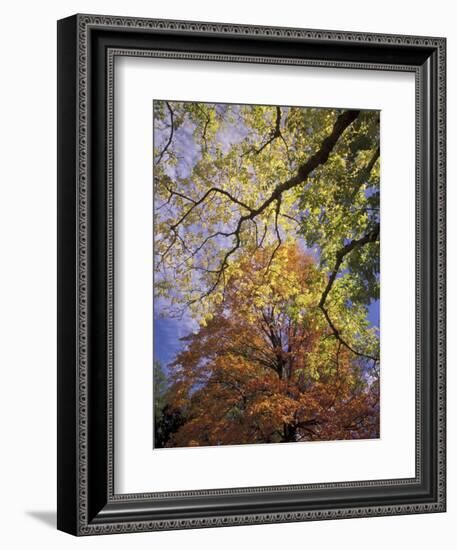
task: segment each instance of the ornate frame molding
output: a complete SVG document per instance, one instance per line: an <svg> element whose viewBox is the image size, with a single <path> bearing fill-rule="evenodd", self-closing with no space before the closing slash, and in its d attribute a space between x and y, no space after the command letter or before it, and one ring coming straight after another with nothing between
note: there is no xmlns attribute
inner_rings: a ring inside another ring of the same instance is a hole
<svg viewBox="0 0 457 550"><path fill-rule="evenodd" d="M67 109L75 109L73 142L68 138L59 154L61 166L59 173L60 210L72 209L75 218L72 227L63 218L59 229L63 235L61 244L74 237L74 258L71 266L67 255L60 253L59 264L62 276L71 271L75 284L72 290L60 286L59 293L62 326L75 328L72 337L60 335L59 384L59 414L67 415L59 430L59 528L80 535L328 519L445 511L445 92L445 39L425 37L328 31L87 15L78 15L59 22L60 75L73 79L74 95L70 102L68 85L61 79L59 98L61 127L59 136L65 141L69 118ZM371 481L199 491L118 495L114 493L113 472L113 197L114 178L113 174L114 58L122 55L237 62L295 64L314 66L415 72L416 78L416 180L417 242L416 299L417 308L416 407L416 478ZM177 518L155 517L152 511L145 516L134 510L153 502L177 499L271 494L336 489L406 487L424 483L423 432L430 422L423 418L424 387L422 358L423 354L424 317L428 312L424 297L423 262L433 262L430 250L424 242L424 223L436 236L436 293L430 297L436 309L433 349L436 365L433 391L436 395L436 416L432 432L436 448L436 464L426 464L435 469L433 496L426 501L383 504L372 503L359 506L304 506L304 510L220 514ZM105 238L106 288L106 386L103 393L106 399L106 431L105 437L106 478L100 489L93 490L91 476L91 439L94 430L89 411L93 382L90 370L95 362L91 353L91 324L95 323L91 306L91 291L94 232L91 180L95 182L92 144L95 140L91 122L97 114L94 65L96 48L103 49L106 72L104 83L106 96L105 129L106 158L104 173L106 179ZM94 31L110 32L115 37L153 34L171 36L218 37L274 40L283 45L291 41L317 45L344 45L356 52L373 45L410 51L430 52L424 63L384 63L380 61L332 60L268 55L250 55L192 52L122 46L106 47L95 43ZM434 186L432 203L424 205L423 186L426 176ZM75 399L75 410L70 414L63 402L71 396ZM427 150L435 135L436 159L431 158ZM75 318L69 321L67 304L72 300ZM75 193L72 198L65 195L70 179ZM433 99L425 88L427 78L432 81ZM69 450L69 435L62 432L70 429L73 442ZM73 158L75 165L63 167L68 158ZM68 77L68 63L74 71L73 77ZM74 449L74 458L69 462L69 456ZM428 100L429 110L423 109Z"/></svg>

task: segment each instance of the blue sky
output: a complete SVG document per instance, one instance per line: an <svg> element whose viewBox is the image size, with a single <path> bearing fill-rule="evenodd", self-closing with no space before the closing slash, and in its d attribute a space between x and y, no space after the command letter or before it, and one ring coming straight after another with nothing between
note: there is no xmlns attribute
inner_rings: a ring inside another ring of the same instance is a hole
<svg viewBox="0 0 457 550"><path fill-rule="evenodd" d="M172 362L174 358L179 351L183 343L176 337L180 329L180 325L179 320L167 318L161 318L154 316L154 358L159 361L163 365L167 365Z"/></svg>

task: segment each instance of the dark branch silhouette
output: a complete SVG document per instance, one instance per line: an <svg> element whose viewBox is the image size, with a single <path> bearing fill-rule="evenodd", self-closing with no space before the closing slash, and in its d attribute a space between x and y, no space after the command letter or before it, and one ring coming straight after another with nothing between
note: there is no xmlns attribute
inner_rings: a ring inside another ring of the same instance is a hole
<svg viewBox="0 0 457 550"><path fill-rule="evenodd" d="M252 221L275 202L277 206L275 214L276 226L276 235L280 241L279 232L277 228L277 219L281 214L280 210L281 198L284 193L304 183L313 171L319 166L325 164L338 141L348 127L356 120L361 112L357 110L348 110L338 115L331 132L322 142L320 148L304 163L298 169L294 176L276 186L269 196L258 207L252 207L241 201L226 191L219 188L213 187L204 193L200 199L194 200L186 197L193 204L170 229L174 232L195 209L206 201L210 195L217 193L224 195L230 200L248 212L240 216L234 230L229 232L216 232L207 240L221 236L234 238L232 246L225 254L218 268L204 270L215 275L215 280L201 296L190 301L188 306L207 297L217 288L226 269L230 258L239 248L241 244L241 231L245 222ZM163 256L167 254L172 247L168 247Z"/></svg>
<svg viewBox="0 0 457 550"><path fill-rule="evenodd" d="M353 200L359 191L361 187L368 179L374 166L375 166L376 162L380 156L380 147L378 146L374 152L371 158L366 167L362 170L360 174L357 178L355 187L350 200Z"/></svg>
<svg viewBox="0 0 457 550"><path fill-rule="evenodd" d="M344 258L354 250L360 248L369 243L376 242L379 237L380 227L379 222L374 229L359 239L354 239L337 252L335 264L333 269L330 275L326 286L319 302L319 307L322 311L335 337L348 349L355 354L359 356L378 361L378 358L367 354L362 353L356 350L342 338L341 333L332 321L329 315L328 309L325 306L326 301L336 278Z"/></svg>
<svg viewBox="0 0 457 550"><path fill-rule="evenodd" d="M155 164L159 164L163 157L163 156L171 144L172 142L174 131L174 113L168 101L165 101L166 104L170 114L170 135L168 140L166 144L160 154Z"/></svg>
<svg viewBox="0 0 457 550"><path fill-rule="evenodd" d="M344 132L359 116L360 111L350 110L339 115L330 134L324 139L318 151L299 167L294 176L276 186L269 196L257 207L253 207L240 200L227 191L218 187L211 187L197 200L165 186L169 193L169 200L175 195L191 203L180 219L170 226L173 237L161 260L167 255L178 240L184 245L183 239L179 236L179 227L195 209L201 206L213 195L219 194L243 209L245 213L240 216L233 231L216 231L205 238L194 250L184 247L189 255L183 262L184 264L202 250L209 241L218 237L233 238L232 246L227 250L218 267L214 269L199 268L199 270L214 275L214 281L197 297L189 300L188 305L201 301L215 291L223 278L230 259L241 246L241 232L245 222L250 221L254 225L256 237L256 248L262 246L267 232L267 224L265 224L264 231L259 244L256 218L274 203L274 230L277 241L267 265L267 272L270 267L276 254L282 243L278 225L278 218L283 215L299 224L299 221L281 212L282 194L304 183L312 172L327 161L333 149ZM346 255L370 242L375 242L379 236L379 224L366 235L347 244L337 253L335 264L318 305L323 313L332 332L337 340L355 355L377 361L376 357L363 353L353 348L343 337L331 318L326 303L328 295L339 272L340 267ZM370 160L358 178L355 194L369 176L380 154L379 146L373 154ZM277 106L275 127L271 132L270 138L255 152L259 154L275 139L281 136L280 126L281 122L281 110ZM172 132L167 144L161 154L160 159L172 141ZM203 132L207 131L206 123ZM170 116L173 116L170 108Z"/></svg>
<svg viewBox="0 0 457 550"><path fill-rule="evenodd" d="M281 110L279 106L276 106L276 118L275 127L270 133L270 138L259 148L253 150L257 156L259 154L276 139L282 135L280 130L281 120Z"/></svg>

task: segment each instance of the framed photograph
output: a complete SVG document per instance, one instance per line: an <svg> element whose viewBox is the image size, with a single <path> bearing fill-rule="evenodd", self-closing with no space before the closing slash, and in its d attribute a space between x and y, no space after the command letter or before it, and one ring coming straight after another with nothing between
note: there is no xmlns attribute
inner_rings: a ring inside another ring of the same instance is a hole
<svg viewBox="0 0 457 550"><path fill-rule="evenodd" d="M87 15L77 15L58 21L58 528L71 534L85 535L434 512L445 512L445 38L436 38Z"/></svg>

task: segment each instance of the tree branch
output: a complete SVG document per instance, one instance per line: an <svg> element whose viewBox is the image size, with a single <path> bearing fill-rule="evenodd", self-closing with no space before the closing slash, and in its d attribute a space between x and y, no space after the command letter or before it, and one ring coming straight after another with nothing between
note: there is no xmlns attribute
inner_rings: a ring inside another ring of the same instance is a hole
<svg viewBox="0 0 457 550"><path fill-rule="evenodd" d="M378 222L373 230L368 233L359 239L354 239L337 252L335 265L330 275L328 282L319 302L319 307L323 306L335 280L345 256L355 249L361 248L365 244L378 241L380 226Z"/></svg>
<svg viewBox="0 0 457 550"><path fill-rule="evenodd" d="M356 249L358 249L369 243L376 242L379 237L380 227L379 222L374 229L359 239L354 239L337 252L335 265L330 275L327 283L318 305L322 311L334 335L340 343L356 355L378 361L378 358L370 355L359 352L355 349L343 339L340 332L332 321L329 315L328 310L325 306L325 302L337 276L341 265L345 257L351 252Z"/></svg>
<svg viewBox="0 0 457 550"><path fill-rule="evenodd" d="M361 111L350 110L343 113L338 117L332 130L331 134L324 139L319 150L305 163L299 167L297 174L276 187L270 195L261 205L254 209L250 208L249 214L240 217L237 228L234 233L238 245L227 254L221 266L224 266L229 256L234 253L240 242L239 233L245 220L251 220L260 214L275 201L281 198L283 193L303 183L314 170L320 165L324 164L328 159L338 140L346 129L359 115Z"/></svg>
<svg viewBox="0 0 457 550"><path fill-rule="evenodd" d="M281 122L281 110L279 106L277 106L276 109L276 117L275 128L271 131L270 136L270 137L267 142L264 143L259 149L255 150L254 151L256 155L260 154L262 151L276 139L281 136L280 126Z"/></svg>
<svg viewBox="0 0 457 550"><path fill-rule="evenodd" d="M276 254L282 243L281 235L280 234L278 224L278 218L280 214L281 202L281 196L277 199L276 203L275 216L274 226L275 224L275 231L277 239L277 244L274 249L272 253L266 268L267 273L273 261L274 257Z"/></svg>
<svg viewBox="0 0 457 550"><path fill-rule="evenodd" d="M170 114L170 135L168 141L159 156L155 164L159 164L162 159L163 156L171 144L173 138L174 130L174 113L168 101L166 101L166 104Z"/></svg>
<svg viewBox="0 0 457 550"><path fill-rule="evenodd" d="M193 204L170 228L173 232L188 216L194 209L203 204L210 194L217 193L224 195L234 203L247 210L246 214L241 215L235 228L232 232L225 234L225 236L231 236L235 239L232 246L225 254L218 269L207 271L215 274L215 281L207 291L201 296L200 300L212 293L219 284L223 271L227 268L229 258L234 254L241 244L241 232L244 222L253 220L275 202L277 207L275 221L276 234L278 237L277 223L282 194L304 183L311 173L319 166L325 164L344 131L356 120L361 111L356 110L348 110L340 114L337 118L331 132L322 142L319 150L298 168L296 175L276 186L268 197L258 207L252 207L234 197L226 191L217 187L213 187L204 193L200 199L192 200ZM191 303L199 301L195 299Z"/></svg>
<svg viewBox="0 0 457 550"><path fill-rule="evenodd" d="M356 181L356 186L351 196L351 200L353 200L357 194L361 187L366 181L369 177L374 166L375 166L376 162L380 156L380 147L378 146L374 152L370 160L366 166L361 172Z"/></svg>
<svg viewBox="0 0 457 550"><path fill-rule="evenodd" d="M296 175L280 184L274 189L269 197L256 209L254 209L248 217L254 217L262 212L283 193L302 184L315 169L320 165L325 164L338 141L348 126L354 122L361 112L354 110L348 110L339 115L333 127L332 131L323 141L318 151L313 155L303 164L299 167Z"/></svg>
<svg viewBox="0 0 457 550"><path fill-rule="evenodd" d="M176 229L187 217L192 211L206 200L210 194L215 193L219 193L229 198L232 202L251 212L254 210L245 203L240 201L228 192L222 189L216 187L212 187L212 188L205 192L203 196L199 200L195 201L191 199L187 199L193 202L193 204L183 215L177 222L169 227L172 229Z"/></svg>

